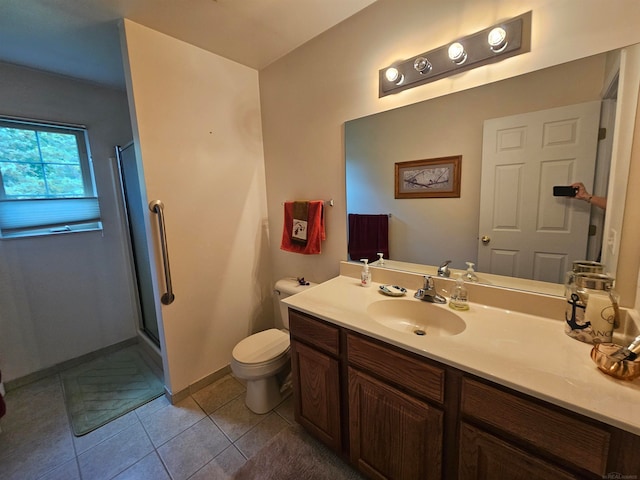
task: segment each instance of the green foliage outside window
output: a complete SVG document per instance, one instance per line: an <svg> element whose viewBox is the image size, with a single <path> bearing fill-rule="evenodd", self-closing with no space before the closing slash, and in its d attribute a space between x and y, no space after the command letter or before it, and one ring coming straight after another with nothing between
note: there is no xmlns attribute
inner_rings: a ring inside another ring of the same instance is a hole
<svg viewBox="0 0 640 480"><path fill-rule="evenodd" d="M64 133L8 127L0 127L0 170L4 192L4 198L10 199L31 198L82 197L86 195L77 137L76 133Z"/></svg>

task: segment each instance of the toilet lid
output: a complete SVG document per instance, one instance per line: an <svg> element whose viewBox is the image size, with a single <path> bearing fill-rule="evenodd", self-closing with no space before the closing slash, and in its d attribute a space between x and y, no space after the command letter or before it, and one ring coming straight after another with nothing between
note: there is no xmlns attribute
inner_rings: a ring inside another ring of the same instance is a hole
<svg viewBox="0 0 640 480"><path fill-rule="evenodd" d="M248 364L255 363L263 363L274 359L287 352L290 344L289 335L277 329L269 329L252 335L239 342L234 348L231 355L239 362Z"/></svg>

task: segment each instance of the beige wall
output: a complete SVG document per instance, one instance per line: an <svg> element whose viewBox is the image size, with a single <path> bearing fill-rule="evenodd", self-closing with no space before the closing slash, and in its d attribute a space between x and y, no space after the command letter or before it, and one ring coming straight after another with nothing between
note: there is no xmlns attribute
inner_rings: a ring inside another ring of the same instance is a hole
<svg viewBox="0 0 640 480"><path fill-rule="evenodd" d="M303 275L315 281L322 281L338 274L338 261L346 258L346 230L344 140L343 126L345 121L442 95L640 42L636 19L640 18L640 3L633 0L606 2L598 0L567 0L562 2L535 0L464 0L428 3L423 0L378 0L376 3L261 71L260 80L272 257L275 277L290 275ZM379 99L377 81L378 70L396 61L447 43L456 37L472 33L505 18L516 16L532 9L532 45L530 53ZM281 201L297 198L334 198L336 206L327 211L327 236L322 255L307 257L278 250L282 223ZM620 282L636 285L637 267L635 274L619 278Z"/></svg>
<svg viewBox="0 0 640 480"><path fill-rule="evenodd" d="M640 267L640 248L638 248L638 238L640 238L640 223L638 219L640 215L640 193L637 186L640 181L640 95L634 109L634 104L628 105L629 124L635 119L635 129L631 129L626 136L633 136L628 167L628 179L629 184L626 192L616 192L620 197L624 195L625 209L617 212L616 218L607 219L613 225L617 220L621 235L617 251L619 257L616 287L624 301L623 305L630 306L634 305L630 300L635 293L635 306L636 310L640 309L640 279L638 275ZM629 54L633 54L636 78L640 76L640 46L635 46ZM622 176L626 167L622 165L618 174Z"/></svg>
<svg viewBox="0 0 640 480"><path fill-rule="evenodd" d="M622 235L620 246L620 257L624 260L618 263L618 278L625 280L617 283L616 288L626 298L631 298L635 293L635 309L640 311L640 278L639 274L640 264L640 248L638 248L640 236L640 210L640 190L636 187L640 181L640 97L636 109L635 127L629 172L629 187L626 192L626 207L624 213ZM631 305L630 301L626 301L627 305Z"/></svg>
<svg viewBox="0 0 640 480"><path fill-rule="evenodd" d="M637 247L637 237L633 236L633 224L624 225L624 221L630 224L631 219L638 214L638 204L627 201L627 196L640 179L631 175L637 170L631 169L632 161L640 160L637 149L634 156L633 141L636 129L640 127L635 121L638 107L638 91L640 87L640 44L636 44L622 50L621 55L620 77L617 94L616 123L616 130L612 148L612 160L609 185L607 193L607 212L605 220L603 248L603 263L617 266L615 287L620 293L622 306L633 306L636 282L640 263L640 251Z"/></svg>
<svg viewBox="0 0 640 480"><path fill-rule="evenodd" d="M240 339L272 323L272 288L267 246L265 180L257 71L125 19L125 68L136 148L144 169L147 200L160 199L165 203L166 232L175 300L172 304L161 307L159 314L166 386L172 395L180 394L191 385L228 366L233 348ZM155 289L158 296L165 291L162 277L157 275ZM156 218L149 215L153 233L157 232ZM156 244L156 264L161 272L159 250Z"/></svg>

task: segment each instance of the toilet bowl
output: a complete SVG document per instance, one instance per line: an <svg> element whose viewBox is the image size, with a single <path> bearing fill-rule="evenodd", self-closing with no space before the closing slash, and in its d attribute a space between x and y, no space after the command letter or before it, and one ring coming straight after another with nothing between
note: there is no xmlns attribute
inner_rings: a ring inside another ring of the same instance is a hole
<svg viewBox="0 0 640 480"><path fill-rule="evenodd" d="M291 388L288 379L290 372L290 345L288 327L288 307L281 300L312 287L317 284L302 285L296 278L286 278L278 281L275 286L275 292L278 297L280 318L276 320L276 326L283 328L273 328L256 333L242 340L234 347L230 364L231 370L236 377L246 382L246 395L245 402L248 408L254 412L260 414L266 413L271 410L289 395Z"/></svg>

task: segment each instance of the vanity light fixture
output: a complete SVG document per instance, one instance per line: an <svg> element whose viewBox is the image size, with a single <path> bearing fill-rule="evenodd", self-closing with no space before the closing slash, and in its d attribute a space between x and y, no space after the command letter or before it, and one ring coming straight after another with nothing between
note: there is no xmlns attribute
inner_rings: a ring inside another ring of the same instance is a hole
<svg viewBox="0 0 640 480"><path fill-rule="evenodd" d="M420 85L437 80L474 68L501 60L530 51L531 41L531 22L532 12L528 12L519 16L492 26L478 32L456 40L445 45L394 64L379 71L379 97L399 92Z"/></svg>

